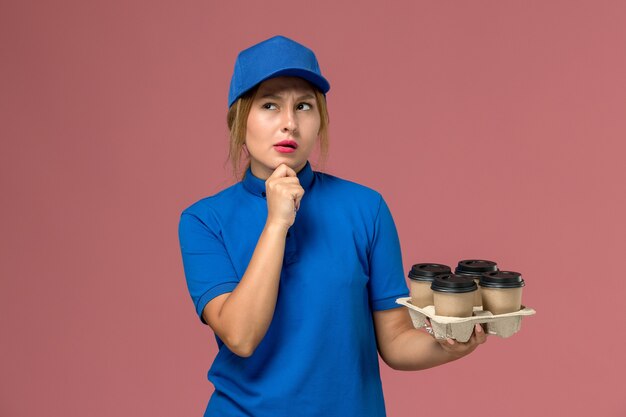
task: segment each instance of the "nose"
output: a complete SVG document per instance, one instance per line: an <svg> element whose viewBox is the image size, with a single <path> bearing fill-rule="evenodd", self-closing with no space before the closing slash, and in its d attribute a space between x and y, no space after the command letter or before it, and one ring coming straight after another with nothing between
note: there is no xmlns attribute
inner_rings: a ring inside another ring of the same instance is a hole
<svg viewBox="0 0 626 417"><path fill-rule="evenodd" d="M297 129L298 125L297 124L297 119L295 113L293 109L287 109L284 113L283 126L282 131L285 132L291 132L293 135Z"/></svg>

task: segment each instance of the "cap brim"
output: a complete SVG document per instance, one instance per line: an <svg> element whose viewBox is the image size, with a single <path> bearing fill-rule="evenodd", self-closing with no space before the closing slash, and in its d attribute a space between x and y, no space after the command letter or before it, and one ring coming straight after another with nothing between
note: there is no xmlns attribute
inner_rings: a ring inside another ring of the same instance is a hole
<svg viewBox="0 0 626 417"><path fill-rule="evenodd" d="M325 94L330 90L330 84L326 79L316 73L306 69L300 68L285 68L274 72L259 80L253 84L247 87L237 96L232 99L228 106L230 107L235 101L252 89L264 81L281 76L290 76L302 78L310 83L315 87Z"/></svg>

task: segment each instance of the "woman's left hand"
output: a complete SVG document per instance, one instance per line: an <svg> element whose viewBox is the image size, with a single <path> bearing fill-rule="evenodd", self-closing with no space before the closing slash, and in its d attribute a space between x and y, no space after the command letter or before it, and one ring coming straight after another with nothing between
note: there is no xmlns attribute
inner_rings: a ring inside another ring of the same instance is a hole
<svg viewBox="0 0 626 417"><path fill-rule="evenodd" d="M484 343L487 337L482 327L475 327L472 335L468 341L463 343L450 339L436 339L434 335L415 329L407 308L401 307L387 310L375 311L373 315L374 319L378 349L383 360L391 367L398 370L420 370L434 367L450 362L465 356L475 350L478 345ZM428 320L428 327L432 327Z"/></svg>
<svg viewBox="0 0 626 417"><path fill-rule="evenodd" d="M443 339L436 339L444 351L457 359L467 355L474 351L478 346L487 340L487 336L480 324L476 324L471 337L467 342L460 342L449 338Z"/></svg>

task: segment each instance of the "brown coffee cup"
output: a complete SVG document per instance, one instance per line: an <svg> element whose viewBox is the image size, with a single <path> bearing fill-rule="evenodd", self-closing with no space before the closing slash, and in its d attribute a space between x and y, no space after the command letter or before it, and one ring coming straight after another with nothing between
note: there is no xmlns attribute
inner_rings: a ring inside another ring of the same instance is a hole
<svg viewBox="0 0 626 417"><path fill-rule="evenodd" d="M469 317L473 315L473 310L475 293L478 288L473 278L454 274L445 274L436 276L431 286L433 293L435 314L440 316L461 317Z"/></svg>
<svg viewBox="0 0 626 417"><path fill-rule="evenodd" d="M478 259L468 259L459 261L457 266L455 269L455 274L472 277L478 286L481 274L488 272L499 271L496 262ZM474 306L482 306L481 288L479 287L475 294Z"/></svg>
<svg viewBox="0 0 626 417"><path fill-rule="evenodd" d="M522 300L522 289L525 284L520 273L511 271L496 271L483 274L480 279L480 284L482 296L483 310L487 310L495 315L515 312L521 310Z"/></svg>
<svg viewBox="0 0 626 417"><path fill-rule="evenodd" d="M436 275L452 273L449 266L441 264L429 263L421 263L413 265L408 275L409 279L409 283L411 300L411 304L421 308L434 304L433 293L431 289L431 285Z"/></svg>

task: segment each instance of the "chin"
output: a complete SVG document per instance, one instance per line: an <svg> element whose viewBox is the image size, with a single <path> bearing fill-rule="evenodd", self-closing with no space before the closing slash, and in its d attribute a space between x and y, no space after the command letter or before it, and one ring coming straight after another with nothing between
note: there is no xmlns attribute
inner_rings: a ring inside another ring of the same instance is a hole
<svg viewBox="0 0 626 417"><path fill-rule="evenodd" d="M278 157L262 161L256 160L257 167L262 171L265 171L268 175L275 170L283 163L296 172L303 167L304 167L307 161L306 159L304 160L285 157ZM256 173L260 175L260 172Z"/></svg>
<svg viewBox="0 0 626 417"><path fill-rule="evenodd" d="M286 163L289 167L295 171L299 170L297 169L302 169L306 164L307 161L305 160L303 161L294 161L287 163Z"/></svg>
<svg viewBox="0 0 626 417"><path fill-rule="evenodd" d="M281 158L281 159L277 161L274 165L274 169L276 169L279 165L284 164L291 168L292 169L296 170L296 168L302 167L306 164L306 160L302 161L288 158Z"/></svg>

